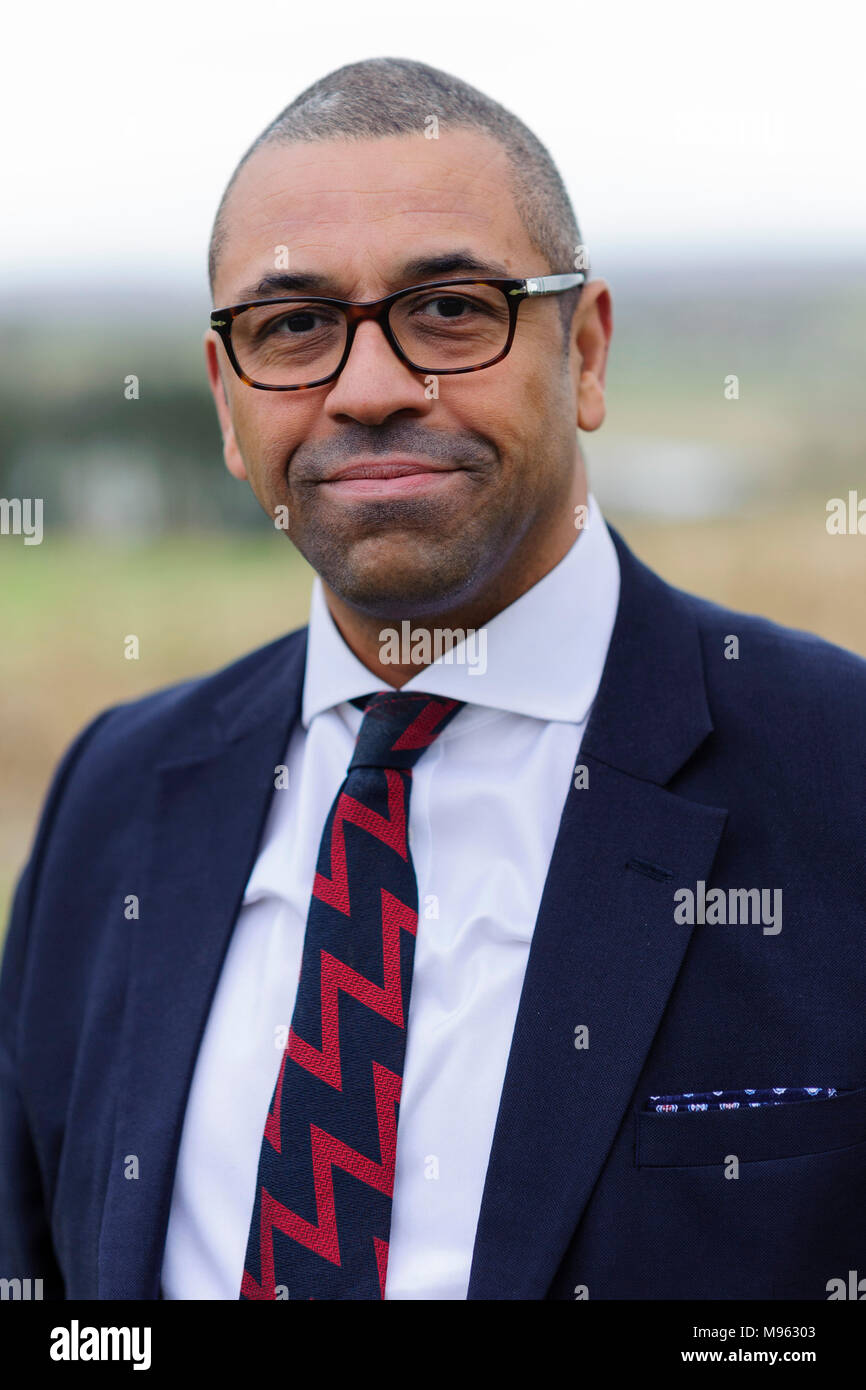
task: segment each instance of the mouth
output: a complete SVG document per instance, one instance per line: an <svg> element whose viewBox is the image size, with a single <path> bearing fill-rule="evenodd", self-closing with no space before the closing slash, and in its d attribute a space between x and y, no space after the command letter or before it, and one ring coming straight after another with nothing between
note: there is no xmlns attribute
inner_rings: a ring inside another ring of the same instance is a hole
<svg viewBox="0 0 866 1390"><path fill-rule="evenodd" d="M357 458L341 466L319 484L332 494L368 498L386 498L414 493L435 491L454 485L455 479L463 470L456 465L406 456L386 458Z"/></svg>

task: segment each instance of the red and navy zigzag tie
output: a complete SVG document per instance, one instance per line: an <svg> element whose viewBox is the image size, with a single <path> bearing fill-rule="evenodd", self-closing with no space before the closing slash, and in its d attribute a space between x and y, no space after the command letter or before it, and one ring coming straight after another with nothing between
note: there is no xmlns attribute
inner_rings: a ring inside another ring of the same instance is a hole
<svg viewBox="0 0 866 1390"><path fill-rule="evenodd" d="M463 704L427 694L384 691L357 702L366 708L353 758L324 826L306 929L297 996L289 1036L264 1129L240 1299L382 1299L385 1291L400 1096L418 913L417 885L407 837L413 766Z"/></svg>

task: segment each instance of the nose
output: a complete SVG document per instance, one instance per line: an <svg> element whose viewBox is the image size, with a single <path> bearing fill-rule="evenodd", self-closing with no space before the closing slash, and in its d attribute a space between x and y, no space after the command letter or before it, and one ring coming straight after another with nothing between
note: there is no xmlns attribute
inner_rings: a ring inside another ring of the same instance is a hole
<svg viewBox="0 0 866 1390"><path fill-rule="evenodd" d="M379 424L395 413L409 410L419 416L430 412L434 393L425 390L425 378L409 368L397 357L380 326L372 321L358 324L347 363L328 393L325 408L332 418L350 418L369 425Z"/></svg>

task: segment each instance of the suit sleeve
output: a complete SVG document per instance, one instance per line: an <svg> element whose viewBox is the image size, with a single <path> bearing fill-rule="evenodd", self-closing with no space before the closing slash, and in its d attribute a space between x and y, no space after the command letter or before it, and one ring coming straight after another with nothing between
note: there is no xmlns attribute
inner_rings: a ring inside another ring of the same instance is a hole
<svg viewBox="0 0 866 1390"><path fill-rule="evenodd" d="M39 896L41 867L57 813L72 772L93 734L113 710L105 710L78 735L60 761L45 799L31 851L16 885L0 971L0 1279L43 1279L43 1298L63 1299L63 1281L53 1248L45 1189L27 1115L26 1099L20 1084L18 1053L18 1025L20 1000L27 973L28 949Z"/></svg>

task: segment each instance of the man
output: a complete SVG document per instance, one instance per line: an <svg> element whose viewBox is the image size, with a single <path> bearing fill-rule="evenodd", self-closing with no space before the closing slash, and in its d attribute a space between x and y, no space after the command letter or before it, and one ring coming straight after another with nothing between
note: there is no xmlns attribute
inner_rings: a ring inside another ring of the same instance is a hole
<svg viewBox="0 0 866 1390"><path fill-rule="evenodd" d="M548 154L517 119L462 82L415 62L377 59L338 70L298 97L244 156L219 209L210 253L214 311L205 354L229 466L317 570L309 625L220 671L103 712L74 742L58 768L15 899L2 977L3 1275L40 1277L55 1298L273 1299L820 1298L866 1259L866 1037L861 800L865 663L842 649L676 592L638 562L590 497L576 432L601 426L612 307L605 283L588 279L574 213Z"/></svg>

